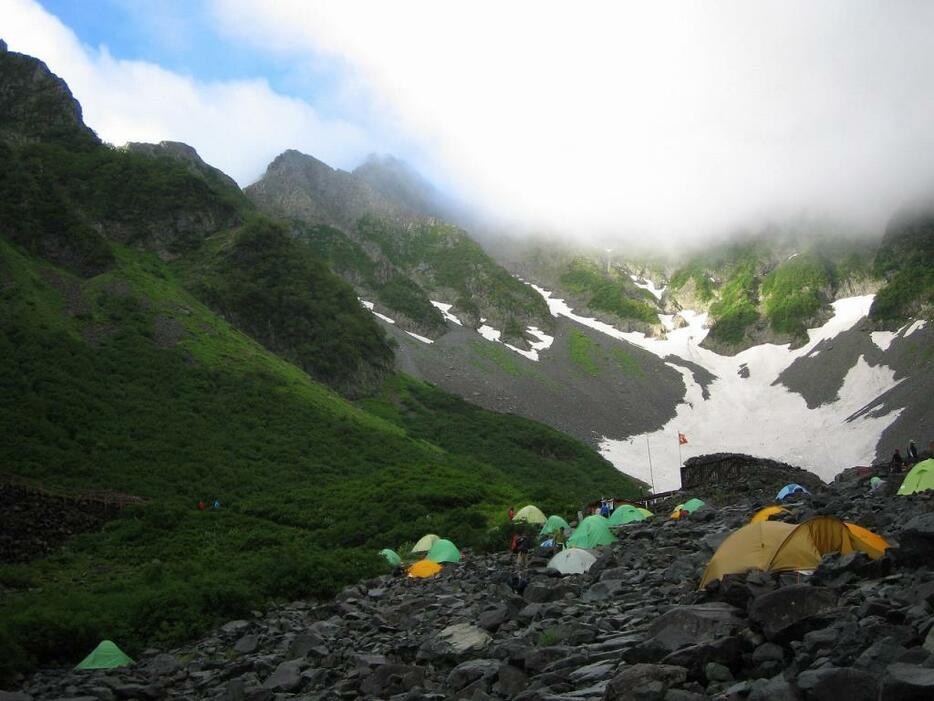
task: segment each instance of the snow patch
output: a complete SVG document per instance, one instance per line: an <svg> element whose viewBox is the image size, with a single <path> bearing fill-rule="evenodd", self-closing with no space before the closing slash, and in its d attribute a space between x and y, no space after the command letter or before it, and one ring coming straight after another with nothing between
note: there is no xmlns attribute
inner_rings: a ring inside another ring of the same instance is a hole
<svg viewBox="0 0 934 701"><path fill-rule="evenodd" d="M904 334L904 337L907 337L912 334L916 331L922 329L926 324L926 320L917 320L912 324Z"/></svg>
<svg viewBox="0 0 934 701"><path fill-rule="evenodd" d="M441 312L444 319L458 325L463 325L461 321L450 311L453 305L431 300L429 302Z"/></svg>
<svg viewBox="0 0 934 701"><path fill-rule="evenodd" d="M364 307L370 311L377 317L390 324L395 324L396 322L392 319L380 313L375 311L375 306L373 302L368 301L358 298L361 303Z"/></svg>
<svg viewBox="0 0 934 701"><path fill-rule="evenodd" d="M871 332L870 337L873 343L883 351L886 351L889 347L891 343L897 335L897 332L882 331L880 332Z"/></svg>
<svg viewBox="0 0 934 701"><path fill-rule="evenodd" d="M431 344L434 343L434 340L420 335L410 331L406 331L407 334L420 341L427 344Z"/></svg>
<svg viewBox="0 0 934 701"><path fill-rule="evenodd" d="M808 343L792 351L788 345L760 344L733 356L723 356L699 346L707 334L707 313L682 310L687 327L674 329L673 317L663 314L660 318L668 333L666 338L656 338L633 332L623 332L606 323L574 313L564 300L554 298L548 290L532 285L544 298L553 316L563 316L620 341L632 343L663 359L671 354L705 368L716 377L708 386L709 398L704 401L701 387L687 368L667 363L682 376L686 395L676 409L676 416L659 430L621 440L603 439L599 451L619 469L654 485L657 492L680 487L680 461L694 455L722 452L740 452L772 458L810 469L827 481L847 466L872 462L877 438L901 413L900 409L876 418L867 414L851 419L852 415L897 384L893 370L885 365L870 366L862 356L846 375L837 401L810 410L802 396L773 381L797 359L813 352L818 344L851 328L868 314L874 295L841 299L832 304L834 316L822 327L808 330ZM679 447L678 430L686 434L689 444ZM750 373L746 379L738 374L744 364ZM647 462L650 448L653 470Z"/></svg>
<svg viewBox="0 0 934 701"><path fill-rule="evenodd" d="M660 300L667 287L657 288L651 280L645 278L645 282L640 282L639 276L635 275L630 275L633 282L639 288L647 290L655 297Z"/></svg>
<svg viewBox="0 0 934 701"><path fill-rule="evenodd" d="M499 342L501 335L500 331L492 327L485 324L483 324L477 328L477 332L486 339L493 342Z"/></svg>

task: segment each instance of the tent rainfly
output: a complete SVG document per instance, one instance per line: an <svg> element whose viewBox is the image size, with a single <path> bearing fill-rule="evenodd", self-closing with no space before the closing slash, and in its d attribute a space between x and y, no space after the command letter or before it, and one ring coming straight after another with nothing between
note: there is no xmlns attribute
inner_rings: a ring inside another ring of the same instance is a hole
<svg viewBox="0 0 934 701"><path fill-rule="evenodd" d="M785 513L791 513L786 509L779 506L769 506L759 510L750 520L750 523L755 523L769 520L774 515Z"/></svg>
<svg viewBox="0 0 934 701"><path fill-rule="evenodd" d="M570 526L565 519L557 515L550 515L547 519L540 532L540 534L547 535L553 534L560 529L570 529Z"/></svg>
<svg viewBox="0 0 934 701"><path fill-rule="evenodd" d="M626 524L645 520L646 516L635 506L627 504L623 504L616 508L610 516L607 523L611 527L621 526Z"/></svg>
<svg viewBox="0 0 934 701"><path fill-rule="evenodd" d="M784 486L778 493L776 499L778 501L782 501L788 497L800 494L811 494L805 487L795 483L791 483Z"/></svg>
<svg viewBox="0 0 934 701"><path fill-rule="evenodd" d="M452 541L445 539L438 539L434 544L427 554L425 559L438 563L447 562L459 562L461 558L460 552Z"/></svg>
<svg viewBox="0 0 934 701"><path fill-rule="evenodd" d="M591 549L601 545L606 545L617 541L614 535L610 532L607 519L599 515L592 515L583 519L577 528L566 543L570 547Z"/></svg>
<svg viewBox="0 0 934 701"><path fill-rule="evenodd" d="M580 548L570 548L557 553L547 564L548 568L554 569L563 575L580 574L587 572L596 561L596 557L588 551Z"/></svg>
<svg viewBox="0 0 934 701"><path fill-rule="evenodd" d="M817 516L797 525L767 520L748 524L737 530L724 540L709 562L700 583L700 588L728 574L736 574L755 569L766 571L804 571L816 569L823 554L835 552L846 554L856 551L865 552L871 559L878 559L889 545L883 538L855 524L846 523L832 516Z"/></svg>
<svg viewBox="0 0 934 701"><path fill-rule="evenodd" d="M533 505L527 505L519 510L514 516L512 520L519 523L524 522L532 524L546 524L546 518L543 512L537 507Z"/></svg>
<svg viewBox="0 0 934 701"><path fill-rule="evenodd" d="M907 495L934 489L934 458L930 458L917 463L908 473L905 477L897 493L899 495Z"/></svg>
<svg viewBox="0 0 934 701"><path fill-rule="evenodd" d="M394 567L401 565L401 559L399 555L394 551L390 549L384 549L378 552L388 563L390 565Z"/></svg>
<svg viewBox="0 0 934 701"><path fill-rule="evenodd" d="M76 670L110 669L124 666L134 664L134 661L128 656L113 642L109 640L103 640L90 654L75 667Z"/></svg>
<svg viewBox="0 0 934 701"><path fill-rule="evenodd" d="M415 563L408 568L407 573L410 577L419 578L427 578L435 576L442 571L443 567L439 564L430 560L424 559Z"/></svg>
<svg viewBox="0 0 934 701"><path fill-rule="evenodd" d="M410 552L415 553L421 553L428 552L435 543L440 540L440 536L433 534L427 534L419 539Z"/></svg>

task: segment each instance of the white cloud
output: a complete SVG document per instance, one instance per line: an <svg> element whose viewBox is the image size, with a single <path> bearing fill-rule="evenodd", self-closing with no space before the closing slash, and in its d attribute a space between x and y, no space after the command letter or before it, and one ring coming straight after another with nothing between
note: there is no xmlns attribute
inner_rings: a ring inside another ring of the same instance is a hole
<svg viewBox="0 0 934 701"><path fill-rule="evenodd" d="M369 87L375 111L384 111L430 148L439 165L452 170L472 197L517 220L574 231L686 235L762 216L820 210L877 225L902 200L934 185L934 3L827 1L580 3L530 1L453 3L419 0L397 3L344 0L340 2L212 0L219 25L247 43L314 63L324 56L342 61L352 82Z"/></svg>
<svg viewBox="0 0 934 701"><path fill-rule="evenodd" d="M243 186L258 178L275 155L290 147L314 154L332 165L354 167L374 146L363 131L349 122L323 118L306 102L275 93L264 79L212 82L203 82L164 69L150 63L115 59L105 48L84 47L70 29L32 0L0 0L1 33L11 50L33 55L45 61L52 71L64 79L82 105L86 123L105 140L119 145L129 141L179 140L194 146L206 161L224 170Z"/></svg>

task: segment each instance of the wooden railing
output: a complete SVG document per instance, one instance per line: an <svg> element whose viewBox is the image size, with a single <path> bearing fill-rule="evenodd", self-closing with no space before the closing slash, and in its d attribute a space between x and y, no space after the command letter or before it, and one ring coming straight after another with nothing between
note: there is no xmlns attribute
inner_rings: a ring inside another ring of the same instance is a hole
<svg viewBox="0 0 934 701"><path fill-rule="evenodd" d="M0 473L0 485L18 488L28 493L75 503L84 503L97 504L120 510L131 504L144 503L146 499L138 496L107 490L77 491L54 487L49 487L38 481L6 473Z"/></svg>

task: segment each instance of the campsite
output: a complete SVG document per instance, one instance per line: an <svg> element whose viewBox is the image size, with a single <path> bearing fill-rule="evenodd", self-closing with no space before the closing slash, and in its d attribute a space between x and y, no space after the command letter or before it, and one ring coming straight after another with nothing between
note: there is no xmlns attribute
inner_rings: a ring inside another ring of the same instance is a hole
<svg viewBox="0 0 934 701"><path fill-rule="evenodd" d="M837 699L843 691L850 699L931 699L934 680L934 489L898 494L899 475L878 489L868 476L853 473L831 485L779 502L776 476L750 482L748 490L724 485L692 498L706 503L683 515L673 502L652 516L629 520L587 515L581 523L531 507L513 528L548 544L558 529L572 529L567 548L553 553L533 546L526 569L519 569L506 541L497 552L462 552L441 534L428 533L402 552L387 548L378 554L387 573L347 587L331 601L297 601L279 605L251 618L230 621L196 644L172 650L148 650L132 661L112 641L104 641L78 667L98 666L98 671L49 669L32 676L24 690L34 698L57 698L67 693L102 699L110 689L118 698L319 699L337 698L589 700L666 699ZM617 504L614 513L638 513L636 505Z"/></svg>

